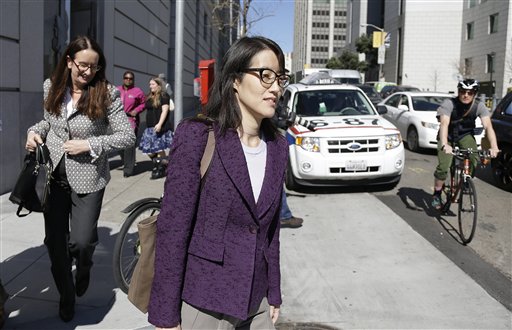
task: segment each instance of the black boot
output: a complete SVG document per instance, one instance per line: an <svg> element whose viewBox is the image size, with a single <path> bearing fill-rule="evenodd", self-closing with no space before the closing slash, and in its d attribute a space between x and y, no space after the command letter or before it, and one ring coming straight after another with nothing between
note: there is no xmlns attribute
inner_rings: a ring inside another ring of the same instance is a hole
<svg viewBox="0 0 512 330"><path fill-rule="evenodd" d="M158 160L155 156L155 158L152 158L153 165L153 169L152 170L150 179L156 179L158 175L158 169L159 167Z"/></svg>
<svg viewBox="0 0 512 330"><path fill-rule="evenodd" d="M165 177L166 173L167 164L164 164L160 158L159 158L155 160L156 165L153 169L151 177L152 180L157 179L164 177Z"/></svg>

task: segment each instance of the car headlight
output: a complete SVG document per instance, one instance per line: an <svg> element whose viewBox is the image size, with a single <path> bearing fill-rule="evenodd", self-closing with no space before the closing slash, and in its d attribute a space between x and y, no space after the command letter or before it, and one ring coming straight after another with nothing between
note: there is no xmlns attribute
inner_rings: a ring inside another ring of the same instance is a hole
<svg viewBox="0 0 512 330"><path fill-rule="evenodd" d="M421 123L423 127L431 129L438 130L439 126L439 124L438 123L434 123L426 122L422 121Z"/></svg>
<svg viewBox="0 0 512 330"><path fill-rule="evenodd" d="M320 140L319 138L311 137L297 137L296 140L296 144L302 147L304 150L312 152L320 152Z"/></svg>
<svg viewBox="0 0 512 330"><path fill-rule="evenodd" d="M388 150L396 148L400 145L402 141L401 136L400 134L391 134L385 136L385 144L386 150Z"/></svg>

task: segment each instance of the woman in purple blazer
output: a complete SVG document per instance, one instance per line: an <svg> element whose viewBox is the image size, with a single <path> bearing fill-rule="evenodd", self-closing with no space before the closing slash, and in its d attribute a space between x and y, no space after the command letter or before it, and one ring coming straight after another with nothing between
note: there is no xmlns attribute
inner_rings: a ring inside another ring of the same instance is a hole
<svg viewBox="0 0 512 330"><path fill-rule="evenodd" d="M184 329L234 329L249 327L253 329L273 329L278 317L281 302L279 248L279 220L281 196L288 153L287 144L271 120L278 100L289 81L289 76L285 74L283 52L276 43L263 37L243 37L233 44L224 57L222 67L211 88L209 102L206 107L206 114L214 120L213 127L216 142L215 151L204 184L200 189L200 163L208 137L208 126L200 121L186 120L177 127L171 149L162 209L158 219L155 273L149 308L149 322L159 328Z"/></svg>

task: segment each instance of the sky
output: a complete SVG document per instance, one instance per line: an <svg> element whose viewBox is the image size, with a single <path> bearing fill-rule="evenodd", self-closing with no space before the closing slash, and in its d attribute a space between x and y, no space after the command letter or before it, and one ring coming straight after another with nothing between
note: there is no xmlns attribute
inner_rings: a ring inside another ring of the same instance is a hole
<svg viewBox="0 0 512 330"><path fill-rule="evenodd" d="M249 21L253 17L261 17L262 14L266 16L260 20L255 22L251 27L248 34L251 35L260 35L271 39L278 43L285 53L293 51L293 31L294 9L294 0L253 0L251 4L250 16Z"/></svg>

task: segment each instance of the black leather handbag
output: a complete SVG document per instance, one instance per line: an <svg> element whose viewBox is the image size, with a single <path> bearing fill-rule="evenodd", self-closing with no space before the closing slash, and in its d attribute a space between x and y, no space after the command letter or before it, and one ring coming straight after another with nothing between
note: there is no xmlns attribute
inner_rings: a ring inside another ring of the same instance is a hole
<svg viewBox="0 0 512 330"><path fill-rule="evenodd" d="M24 161L24 165L9 198L10 201L19 205L16 215L22 217L26 216L32 212L45 212L50 191L50 180L53 168L50 158L50 154L49 150L45 144L37 145L35 152L31 152L26 155ZM29 212L22 214L21 212L24 207Z"/></svg>

